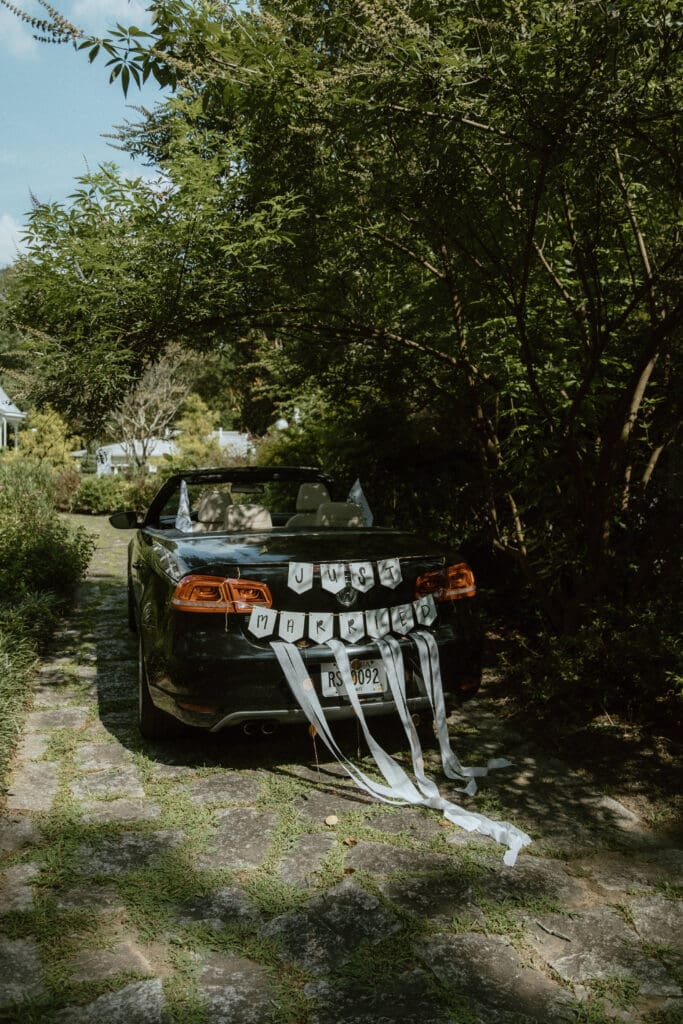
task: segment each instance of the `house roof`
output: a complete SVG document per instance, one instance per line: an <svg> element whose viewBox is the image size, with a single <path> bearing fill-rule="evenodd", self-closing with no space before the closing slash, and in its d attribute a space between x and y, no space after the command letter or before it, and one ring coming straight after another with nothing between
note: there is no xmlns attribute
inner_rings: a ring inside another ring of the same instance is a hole
<svg viewBox="0 0 683 1024"><path fill-rule="evenodd" d="M25 418L26 414L20 411L16 405L12 402L4 390L0 386L0 415L9 418L21 419Z"/></svg>

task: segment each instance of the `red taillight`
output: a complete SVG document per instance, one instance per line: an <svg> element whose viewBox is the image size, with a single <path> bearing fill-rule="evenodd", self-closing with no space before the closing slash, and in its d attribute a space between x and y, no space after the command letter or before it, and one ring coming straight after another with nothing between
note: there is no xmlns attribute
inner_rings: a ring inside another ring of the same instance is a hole
<svg viewBox="0 0 683 1024"><path fill-rule="evenodd" d="M415 586L415 593L416 599L431 594L436 602L442 602L474 597L476 593L475 578L471 569L466 563L462 562L443 569L427 573L417 578Z"/></svg>
<svg viewBox="0 0 683 1024"><path fill-rule="evenodd" d="M171 599L171 605L179 611L192 612L229 614L249 614L254 606L272 607L272 598L268 585L249 580L225 578L199 575L191 575L182 579L176 587Z"/></svg>

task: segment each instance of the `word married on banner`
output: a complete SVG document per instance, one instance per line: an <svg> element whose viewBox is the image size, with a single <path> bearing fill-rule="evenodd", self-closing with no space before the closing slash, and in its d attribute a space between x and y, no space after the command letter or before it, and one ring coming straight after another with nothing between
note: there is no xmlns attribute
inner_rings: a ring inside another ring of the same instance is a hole
<svg viewBox="0 0 683 1024"><path fill-rule="evenodd" d="M412 629L431 625L437 617L436 604L431 594L409 603L386 608L336 614L327 612L315 613L280 611L264 607L253 607L248 624L249 631L258 638L276 636L292 644L306 637L315 643L324 644L336 636L349 643L357 643L364 638L379 639L391 633L407 635Z"/></svg>
<svg viewBox="0 0 683 1024"><path fill-rule="evenodd" d="M394 589L403 581L399 558L388 558L378 561L375 565L368 561L348 563L321 563L319 567L321 587L334 595L345 589L350 583L351 587L361 593L365 593L374 587L377 582L388 589ZM288 587L299 595L313 588L315 568L314 564L301 562L289 562Z"/></svg>

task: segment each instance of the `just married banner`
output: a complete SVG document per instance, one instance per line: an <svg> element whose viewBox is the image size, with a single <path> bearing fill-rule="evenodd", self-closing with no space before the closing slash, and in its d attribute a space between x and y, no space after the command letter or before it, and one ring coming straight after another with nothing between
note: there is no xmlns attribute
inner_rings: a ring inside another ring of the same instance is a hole
<svg viewBox="0 0 683 1024"><path fill-rule="evenodd" d="M339 593L349 585L358 592L366 593L377 584L393 590L403 581L399 558L385 558L374 563L369 561L324 563L319 565L320 581L322 589L334 594ZM299 595L312 589L314 585L315 567L314 563L298 562L289 562L288 587Z"/></svg>
<svg viewBox="0 0 683 1024"><path fill-rule="evenodd" d="M432 595L427 595L412 602L389 607L340 613L316 612L296 612L256 606L252 609L248 623L248 629L256 638L277 637L292 644L305 637L316 643L324 644L336 636L349 643L356 643L366 638L377 640L391 633L405 636L417 627L428 627L436 621L437 613L436 604Z"/></svg>

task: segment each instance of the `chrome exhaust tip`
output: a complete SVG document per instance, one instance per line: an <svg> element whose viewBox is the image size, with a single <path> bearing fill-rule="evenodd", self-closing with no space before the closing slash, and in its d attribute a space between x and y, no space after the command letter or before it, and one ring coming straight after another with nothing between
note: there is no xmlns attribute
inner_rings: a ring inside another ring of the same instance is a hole
<svg viewBox="0 0 683 1024"><path fill-rule="evenodd" d="M278 727L278 722L273 720L267 720L261 724L261 731L264 736L271 736L277 731Z"/></svg>
<svg viewBox="0 0 683 1024"><path fill-rule="evenodd" d="M247 721L243 723L242 728L244 735L249 736L255 736L258 732L258 723L251 721Z"/></svg>

